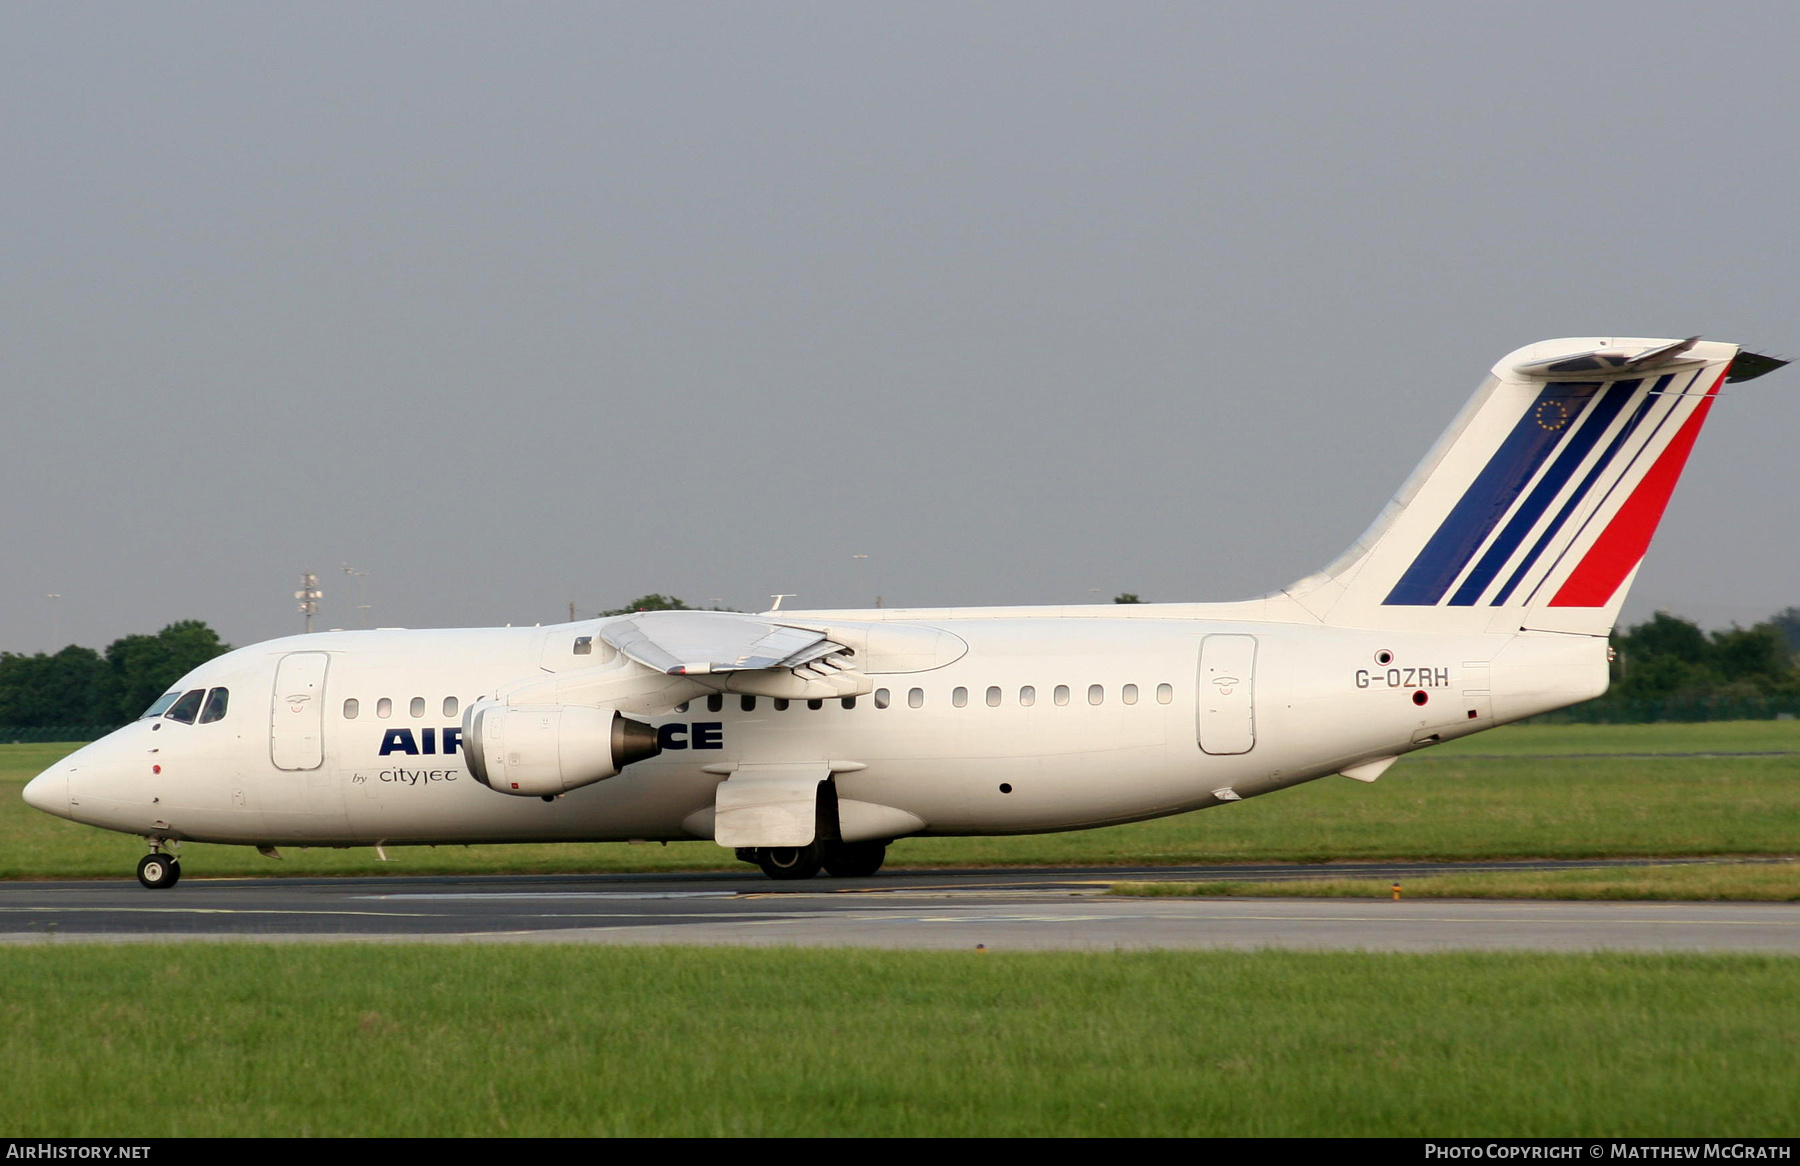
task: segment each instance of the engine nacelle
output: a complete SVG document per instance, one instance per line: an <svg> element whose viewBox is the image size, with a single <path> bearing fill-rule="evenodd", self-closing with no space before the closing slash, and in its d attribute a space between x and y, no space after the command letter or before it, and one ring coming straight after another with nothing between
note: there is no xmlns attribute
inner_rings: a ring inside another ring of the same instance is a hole
<svg viewBox="0 0 1800 1166"><path fill-rule="evenodd" d="M465 709L462 749L473 778L492 789L517 796L553 796L614 776L628 765L661 752L656 727L625 717L614 709L567 705L508 705L491 701L477 701Z"/></svg>

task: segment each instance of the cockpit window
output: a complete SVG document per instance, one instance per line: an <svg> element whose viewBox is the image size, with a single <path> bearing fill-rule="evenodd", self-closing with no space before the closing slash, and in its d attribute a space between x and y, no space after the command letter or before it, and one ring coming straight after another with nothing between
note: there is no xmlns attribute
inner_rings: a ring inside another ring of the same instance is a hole
<svg viewBox="0 0 1800 1166"><path fill-rule="evenodd" d="M165 714L165 718L186 724L193 724L200 709L205 692L204 688L192 690L181 696Z"/></svg>
<svg viewBox="0 0 1800 1166"><path fill-rule="evenodd" d="M179 689L165 694L156 700L142 715L140 719L146 719L159 717L183 695Z"/></svg>
<svg viewBox="0 0 1800 1166"><path fill-rule="evenodd" d="M204 708L199 717L198 723L205 724L222 720L226 714L229 694L226 688L221 687L210 690L205 702Z"/></svg>

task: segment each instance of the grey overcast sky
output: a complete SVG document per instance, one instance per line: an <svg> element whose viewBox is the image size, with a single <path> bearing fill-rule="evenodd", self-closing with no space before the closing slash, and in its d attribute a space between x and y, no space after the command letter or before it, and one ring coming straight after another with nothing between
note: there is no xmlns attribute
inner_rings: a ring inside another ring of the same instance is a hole
<svg viewBox="0 0 1800 1166"><path fill-rule="evenodd" d="M977 604L1244 598L1318 569L1360 533L1497 358L1525 342L1570 334L1705 335L1794 357L1800 6L1785 4L231 4L11 3L0 10L1 649L31 652L204 618L239 645L301 629L291 592L312 568L326 593L319 626L358 626L356 568L381 626L556 622L656 590L746 608L791 591L796 606ZM1732 388L1702 437L1625 614L1668 608L1716 627L1800 603L1800 371Z"/></svg>

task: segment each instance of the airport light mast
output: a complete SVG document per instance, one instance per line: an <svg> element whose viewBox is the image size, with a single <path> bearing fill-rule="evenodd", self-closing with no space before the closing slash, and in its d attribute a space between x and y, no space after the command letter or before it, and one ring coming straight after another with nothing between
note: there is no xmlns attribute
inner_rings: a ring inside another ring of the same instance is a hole
<svg viewBox="0 0 1800 1166"><path fill-rule="evenodd" d="M294 593L295 599L299 601L298 609L305 617L305 633L310 634L313 630L312 621L318 609L318 602L324 594L317 586L317 575L312 572L302 572L302 588Z"/></svg>

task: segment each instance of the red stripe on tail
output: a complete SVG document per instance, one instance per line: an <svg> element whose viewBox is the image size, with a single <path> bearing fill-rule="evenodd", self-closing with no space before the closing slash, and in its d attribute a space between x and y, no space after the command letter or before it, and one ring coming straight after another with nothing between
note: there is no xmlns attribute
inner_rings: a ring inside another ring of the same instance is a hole
<svg viewBox="0 0 1800 1166"><path fill-rule="evenodd" d="M1715 397L1729 369L1728 365L1641 482L1552 600L1550 607L1604 607L1644 556Z"/></svg>

